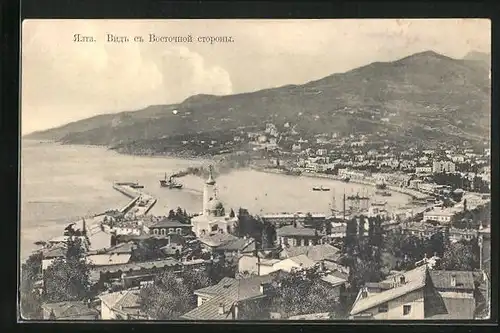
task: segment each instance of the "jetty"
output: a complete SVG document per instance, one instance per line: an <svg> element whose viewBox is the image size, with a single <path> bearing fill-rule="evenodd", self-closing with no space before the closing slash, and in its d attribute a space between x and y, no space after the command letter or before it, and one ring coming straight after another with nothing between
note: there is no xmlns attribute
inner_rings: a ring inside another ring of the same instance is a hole
<svg viewBox="0 0 500 333"><path fill-rule="evenodd" d="M132 200L120 210L121 213L126 214L130 212L134 213L137 216L142 216L147 214L153 207L156 203L157 199L141 190L137 183L120 182L122 183L115 182L112 187L119 192L132 199Z"/></svg>

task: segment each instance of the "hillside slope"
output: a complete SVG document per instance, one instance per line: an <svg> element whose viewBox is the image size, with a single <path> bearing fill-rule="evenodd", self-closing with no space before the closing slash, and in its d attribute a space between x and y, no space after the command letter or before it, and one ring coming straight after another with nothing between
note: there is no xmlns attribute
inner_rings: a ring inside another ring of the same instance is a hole
<svg viewBox="0 0 500 333"><path fill-rule="evenodd" d="M170 136L221 130L225 131L241 127L261 126L267 122L282 124L286 122L297 124L300 131L311 133L336 133L346 134L383 131L393 134L395 140L447 140L451 138L472 140L489 138L490 128L490 82L488 78L488 69L478 60L452 59L428 50L393 62L378 62L343 73L333 75L302 85L293 85L241 94L222 96L200 95L191 97L179 104L151 106L142 110L94 117L76 122L57 128L30 134L28 138L60 141L64 143L111 145L130 142L165 138Z"/></svg>

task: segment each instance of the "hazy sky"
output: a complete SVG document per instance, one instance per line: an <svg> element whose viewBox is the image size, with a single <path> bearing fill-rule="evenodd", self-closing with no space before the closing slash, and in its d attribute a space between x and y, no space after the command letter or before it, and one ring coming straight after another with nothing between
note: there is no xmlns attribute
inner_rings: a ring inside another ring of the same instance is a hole
<svg viewBox="0 0 500 333"><path fill-rule="evenodd" d="M194 94L232 94L291 84L300 84L335 73L342 72L376 61L390 61L421 51L432 50L451 57L460 58L470 51L490 52L490 21L469 19L425 20L358 20L27 20L22 23L22 134L53 127L98 114L135 110L149 105L177 103ZM150 32L160 36L193 36L193 43L149 43ZM235 42L213 44L197 42L198 36L232 36ZM130 37L129 43L106 43L107 33ZM95 43L75 43L72 37L77 33L96 38ZM133 36L143 36L145 41L141 43L133 42Z"/></svg>

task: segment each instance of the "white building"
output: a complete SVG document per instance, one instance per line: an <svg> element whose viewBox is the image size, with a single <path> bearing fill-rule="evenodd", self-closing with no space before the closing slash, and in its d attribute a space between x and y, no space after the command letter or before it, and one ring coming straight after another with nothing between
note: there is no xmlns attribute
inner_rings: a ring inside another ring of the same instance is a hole
<svg viewBox="0 0 500 333"><path fill-rule="evenodd" d="M428 166L420 166L415 168L415 172L417 175L430 174L431 174L433 170L432 167Z"/></svg>
<svg viewBox="0 0 500 333"><path fill-rule="evenodd" d="M426 212L424 212L423 217L424 221L428 220L435 221L442 223L450 223L453 217L456 215L457 211L456 209L433 209L433 210Z"/></svg>
<svg viewBox="0 0 500 333"><path fill-rule="evenodd" d="M212 167L210 167L210 173L208 178L204 185L203 196L203 211L201 215L193 217L191 220L192 230L194 234L198 237L212 233L232 233L237 222L237 217L230 217L224 213L221 212L222 203L218 200L216 190L216 183L213 177L212 171Z"/></svg>
<svg viewBox="0 0 500 333"><path fill-rule="evenodd" d="M455 171L455 165L453 162L449 161L434 161L433 164L433 173L454 173Z"/></svg>
<svg viewBox="0 0 500 333"><path fill-rule="evenodd" d="M317 150L316 154L319 156L323 156L327 155L328 151L327 149L321 148Z"/></svg>

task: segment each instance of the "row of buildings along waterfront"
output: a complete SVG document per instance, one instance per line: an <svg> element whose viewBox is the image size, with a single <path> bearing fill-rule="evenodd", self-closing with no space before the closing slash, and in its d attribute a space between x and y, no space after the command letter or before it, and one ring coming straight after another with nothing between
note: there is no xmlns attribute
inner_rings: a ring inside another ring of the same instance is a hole
<svg viewBox="0 0 500 333"><path fill-rule="evenodd" d="M342 252L340 248L346 232L345 221L329 214L315 213L285 213L264 215L259 218L275 226L276 234L273 246L266 249L260 248L256 239L234 235L239 218L228 213L217 195L216 182L211 172L203 188L203 212L189 219L189 223L166 217L158 218L143 216L139 220L127 221L116 215L101 220L100 228L82 228L93 231L83 237L87 261L92 264L91 281L102 290L98 298L87 304L72 301L44 304L44 317L60 319L101 319L110 320L154 319L144 312L139 305L141 289L153 283L156 276L167 270L177 274L187 270L206 270L218 260L230 261L236 264L236 275L225 277L214 285L194 291L193 297L197 297L197 305L180 318L187 320L215 320L242 319L242 310L247 302L257 299L269 300L277 294L271 285L276 276L319 267L322 283L340 296L348 290L349 268L341 264ZM489 257L489 228L469 232L480 241L481 265L477 271L465 272L445 271L433 268L437 258L424 258L408 271L394 272L384 281L368 281L360 290L345 319L476 319L485 301L474 296L487 294L488 275L484 266ZM420 227L413 222L397 222L390 219L384 219L383 225L388 233L395 227L427 238L437 232L444 232L459 239L461 233L450 228L448 220L437 219L434 229L421 220ZM146 239L154 241L162 251L161 257L146 261L134 259L134 252L141 241ZM64 236L43 251L43 270L47 269L53 260L65 256ZM324 317L321 313L303 313L301 319ZM295 319L281 314L269 313L270 319ZM482 280L479 286L474 285L474 280ZM317 228L328 223L329 228Z"/></svg>

